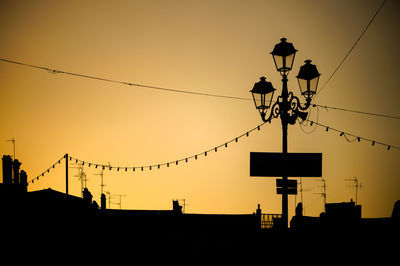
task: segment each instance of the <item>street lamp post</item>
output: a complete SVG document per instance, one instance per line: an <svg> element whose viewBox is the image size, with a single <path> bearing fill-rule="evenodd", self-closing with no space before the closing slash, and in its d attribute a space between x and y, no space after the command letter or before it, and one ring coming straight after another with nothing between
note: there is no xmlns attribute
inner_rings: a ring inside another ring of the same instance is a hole
<svg viewBox="0 0 400 266"><path fill-rule="evenodd" d="M294 125L298 117L304 121L309 113L305 112L310 106L311 100L316 93L320 75L315 65L311 64L311 60L306 60L305 65L301 66L297 78L301 93L305 97L306 103L302 105L298 97L294 96L293 93L288 91L287 83L288 81L287 75L292 68L295 56L297 51L292 44L287 42L286 38L282 38L280 43L276 44L271 53L277 70L282 75L282 91L280 96L278 96L276 102L271 106L273 96L275 89L270 82L267 82L265 77L261 77L259 82L256 83L251 91L255 105L261 116L264 122L271 122L272 119L280 117L282 126L282 154L287 155L287 136L288 124ZM282 221L284 229L288 227L288 205L287 176L282 176L282 181L283 185L282 192ZM270 115L267 118L267 112L271 107Z"/></svg>

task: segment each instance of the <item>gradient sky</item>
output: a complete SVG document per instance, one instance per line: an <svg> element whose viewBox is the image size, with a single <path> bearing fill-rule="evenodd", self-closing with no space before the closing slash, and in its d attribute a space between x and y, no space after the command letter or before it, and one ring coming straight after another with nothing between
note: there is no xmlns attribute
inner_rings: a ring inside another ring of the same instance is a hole
<svg viewBox="0 0 400 266"><path fill-rule="evenodd" d="M281 78L269 53L281 37L286 37L298 51L288 83L289 89L299 96L299 90L295 76L305 59L312 59L321 74L320 85L324 84L359 36L382 1L347 0L333 1L54 1L6 1L0 0L0 57L61 70L142 84L241 97L251 97L249 91L260 76L266 76L280 92ZM232 139L263 122L251 101L227 99L173 93L91 80L0 62L0 154L12 154L12 145L7 139L16 138L16 153L30 179L40 174L66 153L86 161L115 165L139 166L166 162L196 154ZM281 213L281 197L276 195L275 178L249 177L249 155L250 151L281 152L281 121L276 120L240 141L196 161L158 170L129 172L104 171L104 181L111 194L124 194L123 209L172 209L171 199L186 199L188 213L252 213L260 203L264 213ZM298 124L289 127L288 152L323 152L323 176L327 183L327 202L340 202L355 199L355 191L345 179L357 177L363 185L358 194L363 217L389 217L395 201L400 199L400 151L361 141L349 143L337 133L319 128L307 135ZM343 65L314 101L318 104L400 116L398 79L400 75L399 54L400 1L388 0L364 36ZM311 118L334 128L393 145L400 146L400 121L313 107ZM324 210L320 178L303 178L305 214L315 216ZM28 187L30 191L49 188L65 192L64 163ZM85 167L89 188L99 203L100 189L99 170ZM70 193L80 196L80 184L76 169L70 169ZM289 216L294 214L295 197L289 195ZM309 132L315 128L308 125L303 130Z"/></svg>

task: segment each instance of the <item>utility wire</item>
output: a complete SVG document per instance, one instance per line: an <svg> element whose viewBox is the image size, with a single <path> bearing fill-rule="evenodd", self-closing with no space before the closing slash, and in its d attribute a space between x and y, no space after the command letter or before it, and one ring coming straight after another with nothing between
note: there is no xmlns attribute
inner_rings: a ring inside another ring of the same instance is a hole
<svg viewBox="0 0 400 266"><path fill-rule="evenodd" d="M356 140L361 143L361 140L365 141L370 142L372 146L376 146L374 145L377 144L384 146L389 150L392 148L399 149L400 149L400 147L398 146L393 145L385 143L359 136L334 128L331 127L309 119L307 119L311 126L314 124L321 127L325 128L326 133L327 132L331 130L332 131L340 133L339 136L344 136L347 142L353 142ZM354 139L352 139L348 138L350 137Z"/></svg>
<svg viewBox="0 0 400 266"><path fill-rule="evenodd" d="M369 115L374 116L387 118L396 119L400 119L400 116L395 116L383 114L368 112L355 110L343 108L338 107L326 106L327 105L312 104L313 107L321 107L326 109L341 110L339 111L351 112L365 115Z"/></svg>
<svg viewBox="0 0 400 266"><path fill-rule="evenodd" d="M47 169L41 173L41 174L34 178L28 181L27 183L29 186L29 183L34 183L35 180L39 180L40 177L45 175L47 172L48 174L53 167L54 170L55 166L56 166L61 163L61 161L66 157L64 156L60 158L60 159Z"/></svg>
<svg viewBox="0 0 400 266"><path fill-rule="evenodd" d="M155 89L160 90L179 93L183 93L195 95L204 96L224 98L238 100L243 100L248 101L253 99L240 97L225 95L221 95L204 93L192 91L184 90L179 90L170 88L162 87L157 87L149 85L119 81L100 77L91 76L83 74L76 73L53 69L46 67L39 66L0 58L0 61L29 67L47 71L48 72L54 74L65 74L85 78L97 80L102 81L115 83L132 86ZM388 118L396 119L400 119L400 116L394 116L361 111L329 106L316 104L312 104L313 107L321 107L327 109L332 109L361 114L370 115Z"/></svg>
<svg viewBox="0 0 400 266"><path fill-rule="evenodd" d="M127 171L128 169L132 171L159 169L162 167L169 167L174 165L178 165L181 161L187 163L193 159L197 160L200 156L206 156L212 152L216 152L223 147L227 148L230 143L234 142L238 142L239 139L245 136L248 137L250 133L256 130L260 130L261 126L262 126L267 122L263 122L263 123L240 135L230 140L212 148L202 152L189 156L179 159L162 163L158 163L149 165L135 166L112 166L109 164L102 164L85 161L68 155L68 160L75 160L75 162L84 165L88 165L88 168L92 166L96 168L100 167L104 170L111 170L115 169L118 171ZM60 164L61 160L65 158L65 156L59 159L59 160L46 170L36 177L28 181L28 185L43 176L47 173L58 164Z"/></svg>
<svg viewBox="0 0 400 266"><path fill-rule="evenodd" d="M116 83L126 85L152 89L172 92L179 93L190 94L204 96L224 98L240 100L253 100L249 98L239 97L224 95L205 93L193 91L175 89L148 85L135 83L131 82L120 81L116 80L93 76L82 74L60 70L53 69L45 67L24 63L6 59L0 57L0 61L29 67L44 70L49 72L53 74L63 74L80 77L90 79L98 80L108 82Z"/></svg>
<svg viewBox="0 0 400 266"><path fill-rule="evenodd" d="M363 36L374 20L383 7L386 2L386 0L383 0L381 4L371 19L358 38L350 49L344 57L337 67L333 72L328 79L319 90L316 94L315 97L325 88L328 83L339 69L343 64Z"/></svg>
<svg viewBox="0 0 400 266"><path fill-rule="evenodd" d="M239 139L245 136L248 137L251 132L256 130L260 130L261 126L265 125L265 122L256 127L222 144L197 154L176 160L171 161L164 163L153 164L144 166L114 166L103 164L95 163L87 161L82 160L74 157L68 156L67 160L74 160L78 163L85 164L89 167L93 166L96 168L100 167L104 170L106 169L110 170L115 169L118 171L123 170L127 171L129 169L134 171L136 170L141 171L145 170L159 169L163 166L169 167L174 165L178 165L181 161L182 162L188 163L188 161L193 159L197 160L201 156L207 156L208 153L213 152L217 152L219 148L223 147L227 148L230 143L234 142L238 142ZM325 128L326 132L330 130L339 133L339 136L344 136L347 142L352 142L356 141L361 142L361 140L369 142L374 146L376 144L384 146L389 150L392 148L400 150L399 146L392 145L374 140L352 134L314 121L309 119L307 119L311 126L314 124L321 127ZM49 168L36 177L28 181L28 185L43 176L56 166L62 162L60 161L66 158L63 156ZM348 138L351 137L352 139Z"/></svg>

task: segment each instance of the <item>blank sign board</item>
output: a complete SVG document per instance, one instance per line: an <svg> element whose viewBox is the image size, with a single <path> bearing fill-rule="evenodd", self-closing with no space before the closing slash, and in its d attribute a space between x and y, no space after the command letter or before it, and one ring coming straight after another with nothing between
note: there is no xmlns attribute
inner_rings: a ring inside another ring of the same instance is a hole
<svg viewBox="0 0 400 266"><path fill-rule="evenodd" d="M288 154L278 153L252 152L250 154L250 176L271 177L279 177L283 176L292 177L322 177L322 153L286 153Z"/></svg>

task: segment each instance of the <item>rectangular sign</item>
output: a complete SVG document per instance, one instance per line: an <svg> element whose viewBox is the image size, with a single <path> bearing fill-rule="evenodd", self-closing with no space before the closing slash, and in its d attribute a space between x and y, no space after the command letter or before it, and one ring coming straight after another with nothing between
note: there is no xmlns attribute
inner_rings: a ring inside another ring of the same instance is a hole
<svg viewBox="0 0 400 266"><path fill-rule="evenodd" d="M297 188L297 180L287 180L286 183L288 188ZM276 187L283 187L284 185L283 179L276 179Z"/></svg>
<svg viewBox="0 0 400 266"><path fill-rule="evenodd" d="M297 188L288 188L287 190L287 194L290 195L297 195ZM283 194L282 191L283 193L283 188L279 187L277 189L277 194Z"/></svg>
<svg viewBox="0 0 400 266"><path fill-rule="evenodd" d="M278 177L282 176L293 177L322 177L322 153L287 153L284 157L283 153L250 152L250 176L271 177Z"/></svg>

